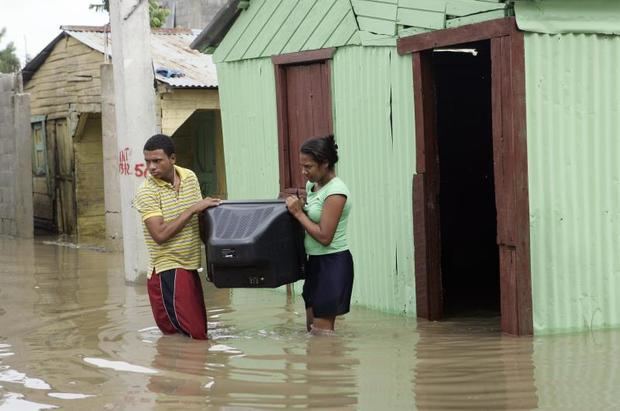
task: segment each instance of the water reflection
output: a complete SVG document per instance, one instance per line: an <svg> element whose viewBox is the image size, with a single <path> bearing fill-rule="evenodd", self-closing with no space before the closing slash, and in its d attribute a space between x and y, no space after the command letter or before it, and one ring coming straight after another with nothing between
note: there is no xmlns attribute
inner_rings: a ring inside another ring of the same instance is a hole
<svg viewBox="0 0 620 411"><path fill-rule="evenodd" d="M195 341L179 336L163 336L154 325L144 284L126 284L122 272L122 258L117 254L56 244L0 238L0 410L85 409L125 410L232 409L300 409L309 408L391 410L508 409L615 409L620 401L620 373L613 365L620 349L620 331L518 339L500 334L498 319L454 319L449 322L433 323L389 315L357 307L339 321L338 333L332 337L310 337L305 330L305 315L301 298L267 290L218 290L205 283L210 341Z"/></svg>
<svg viewBox="0 0 620 411"><path fill-rule="evenodd" d="M432 409L436 410L463 409L479 410L484 409L502 410L523 409L536 409L538 405L537 391L534 382L533 346L531 338L517 338L500 334L499 318L487 318L483 319L461 318L453 322L439 323L420 322L418 327L419 339L417 344L416 385L416 404L419 410Z"/></svg>

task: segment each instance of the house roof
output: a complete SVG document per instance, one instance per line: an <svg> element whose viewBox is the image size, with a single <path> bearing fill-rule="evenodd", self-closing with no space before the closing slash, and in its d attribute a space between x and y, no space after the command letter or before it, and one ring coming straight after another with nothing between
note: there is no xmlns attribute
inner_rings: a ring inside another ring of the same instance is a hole
<svg viewBox="0 0 620 411"><path fill-rule="evenodd" d="M350 45L395 45L397 37L504 17L512 12L511 1L501 0L382 0L378 1L362 0L251 0L241 3L237 0L230 0L228 6L232 7L234 3L246 8L235 15L220 13L190 46L204 52L217 45L214 55L215 61L233 61L331 47ZM208 36L215 26L225 26L221 20L235 21L225 36Z"/></svg>
<svg viewBox="0 0 620 411"><path fill-rule="evenodd" d="M216 68L211 56L199 52L190 48L189 45L196 37L199 32L186 29L153 29L151 39L153 66L156 80L175 88L214 88L218 87ZM62 32L32 60L22 70L24 81L26 83L45 61L59 40L67 36L72 37L94 50L112 56L111 39L108 26L61 26Z"/></svg>

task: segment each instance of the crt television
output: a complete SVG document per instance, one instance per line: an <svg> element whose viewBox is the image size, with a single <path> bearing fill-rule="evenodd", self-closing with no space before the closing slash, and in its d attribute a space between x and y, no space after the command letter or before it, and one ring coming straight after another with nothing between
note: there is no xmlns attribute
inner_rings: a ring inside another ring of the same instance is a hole
<svg viewBox="0 0 620 411"><path fill-rule="evenodd" d="M205 240L208 277L217 288L274 288L297 281L304 277L305 252L303 242L304 231L297 220L288 212L284 200L269 200L265 201L222 201L219 206L207 209L202 215L207 234Z"/></svg>

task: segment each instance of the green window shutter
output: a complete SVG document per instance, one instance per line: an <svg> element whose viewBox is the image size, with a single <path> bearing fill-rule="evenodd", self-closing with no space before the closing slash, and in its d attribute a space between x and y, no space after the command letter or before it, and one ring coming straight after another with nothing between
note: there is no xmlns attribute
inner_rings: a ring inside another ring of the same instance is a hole
<svg viewBox="0 0 620 411"><path fill-rule="evenodd" d="M46 176L48 167L47 162L47 155L45 121L44 117L40 119L38 115L32 122L33 154L33 173L37 176Z"/></svg>

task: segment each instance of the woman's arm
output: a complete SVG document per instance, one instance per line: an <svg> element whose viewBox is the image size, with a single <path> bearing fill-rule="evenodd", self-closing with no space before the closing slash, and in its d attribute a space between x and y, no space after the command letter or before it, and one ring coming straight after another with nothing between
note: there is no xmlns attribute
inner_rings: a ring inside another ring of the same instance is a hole
<svg viewBox="0 0 620 411"><path fill-rule="evenodd" d="M311 236L321 244L327 247L332 241L334 236L347 199L345 195L335 194L327 197L324 203L319 224L315 223L304 213L299 200L296 196L291 196L286 199L287 207L291 213L301 224L308 233Z"/></svg>

